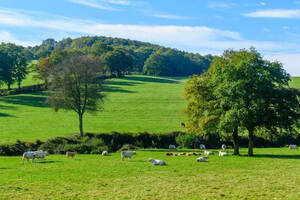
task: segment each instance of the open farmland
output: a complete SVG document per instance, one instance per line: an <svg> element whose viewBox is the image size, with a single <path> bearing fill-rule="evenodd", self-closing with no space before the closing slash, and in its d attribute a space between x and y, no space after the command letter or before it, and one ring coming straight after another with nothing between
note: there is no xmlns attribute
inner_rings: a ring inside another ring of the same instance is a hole
<svg viewBox="0 0 300 200"><path fill-rule="evenodd" d="M185 102L183 96L184 84L187 78L164 78L145 76L132 75L122 79L111 79L106 81L105 93L106 97L103 112L99 112L91 114L87 113L84 119L84 127L87 132L109 132L113 131L138 133L139 132L150 132L161 133L181 130L184 131L180 124L184 119L183 110L185 106ZM0 137L0 143L12 143L19 139L25 141L33 141L37 139L43 140L59 136L65 136L72 135L78 132L78 124L76 114L70 111L60 111L56 113L45 103L46 97L46 92L0 97L0 126L1 130ZM300 88L300 77L292 79L291 86ZM29 83L33 82L30 76L26 81Z"/></svg>
<svg viewBox="0 0 300 200"><path fill-rule="evenodd" d="M185 78L158 78L146 76L129 76L123 79L111 79L106 81L105 93L106 97L103 112L99 112L91 114L87 113L84 119L84 127L86 132L109 132L113 131L138 133L145 131L158 133L182 130L180 122L184 120L183 110L185 105L183 97L183 93ZM72 135L78 132L78 126L77 117L75 113L71 111L60 111L56 113L45 103L46 97L46 92L39 93L16 95L0 97L0 126L1 130L0 137L0 143L10 143L14 142L18 139L25 141L33 141L37 139L43 140L54 137Z"/></svg>
<svg viewBox="0 0 300 200"><path fill-rule="evenodd" d="M50 155L45 162L29 163L21 164L21 157L0 157L0 191L6 191L0 193L0 199L157 199L161 200L166 199L289 199L299 199L300 193L300 172L299 151L293 151L286 148L271 148L267 149L255 149L256 157L239 156L220 157L212 155L206 163L197 163L195 156L167 157L164 151L156 150L137 151L137 155L130 161L121 162L119 153L114 153L110 156L104 157L97 155L77 155L74 160L68 160L62 155ZM167 161L167 166L152 166L146 160L150 157ZM246 154L246 149L242 149L242 154Z"/></svg>

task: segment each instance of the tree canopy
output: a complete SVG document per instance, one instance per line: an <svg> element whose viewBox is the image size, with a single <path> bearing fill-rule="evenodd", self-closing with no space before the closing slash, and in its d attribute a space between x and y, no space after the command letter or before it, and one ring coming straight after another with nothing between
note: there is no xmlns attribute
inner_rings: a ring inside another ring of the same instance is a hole
<svg viewBox="0 0 300 200"><path fill-rule="evenodd" d="M243 127L248 131L249 145L248 155L253 155L253 143L255 131L260 128L270 129L270 135L278 128L283 128L291 130L293 126L299 119L299 90L295 89L289 88L289 84L290 76L285 72L281 63L265 61L255 49L246 50L244 49L239 51L225 51L222 56L215 58L207 72L200 76L196 76L189 80L186 86L185 95L188 102L186 111L189 119L188 128L192 131L203 131L208 132L213 131L237 133L238 127Z"/></svg>

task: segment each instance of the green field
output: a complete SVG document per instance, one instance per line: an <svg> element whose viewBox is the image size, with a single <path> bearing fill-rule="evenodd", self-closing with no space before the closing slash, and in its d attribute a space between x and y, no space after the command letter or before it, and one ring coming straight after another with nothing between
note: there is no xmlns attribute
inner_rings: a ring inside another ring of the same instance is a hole
<svg viewBox="0 0 300 200"><path fill-rule="evenodd" d="M300 88L300 77L292 77L292 80L290 84L291 87Z"/></svg>
<svg viewBox="0 0 300 200"><path fill-rule="evenodd" d="M183 110L185 105L183 97L183 91L185 78L157 78L146 76L129 76L123 79L111 79L106 81L106 97L104 107L104 111L93 114L86 114L84 120L85 131L98 133L115 131L124 132L132 132L134 133L147 131L157 133L181 130L180 122L184 120ZM72 135L78 132L78 123L76 114L70 111L60 111L56 113L45 103L46 97L45 92L41 93L8 96L4 97L0 97L0 143L10 143L15 142L17 138L26 141L33 141L37 139L43 140L54 137Z"/></svg>
<svg viewBox="0 0 300 200"><path fill-rule="evenodd" d="M136 156L130 161L121 162L119 153L115 153L110 156L104 157L97 155L79 155L73 160L68 160L62 155L50 155L45 162L29 163L21 164L21 157L0 157L0 199L156 199L160 200L167 199L241 199L300 199L300 156L299 151L294 151L283 148L277 149L271 148L269 149L254 149L258 156L254 157L241 156L237 157L232 156L226 157L210 156L207 163L196 163L196 157L167 157L163 151L156 150L138 151ZM167 161L167 166L152 166L146 161L150 157ZM246 154L246 149L242 149L242 153Z"/></svg>
<svg viewBox="0 0 300 200"><path fill-rule="evenodd" d="M133 75L122 79L111 79L106 81L106 97L104 107L104 111L93 114L86 114L84 121L85 131L95 133L116 131L123 132L133 132L131 133L144 132L159 133L185 130L179 125L184 119L183 111L185 104L183 93L184 85L186 78L158 78L154 77ZM4 97L0 97L0 144L7 143L12 143L19 139L25 141L34 141L37 139L44 140L58 136L65 136L72 135L78 132L78 125L76 113L64 111L55 112L45 103L46 97L46 92L31 94L15 95ZM293 78L292 85L300 88L300 77ZM33 83L32 76L23 84L29 85Z"/></svg>

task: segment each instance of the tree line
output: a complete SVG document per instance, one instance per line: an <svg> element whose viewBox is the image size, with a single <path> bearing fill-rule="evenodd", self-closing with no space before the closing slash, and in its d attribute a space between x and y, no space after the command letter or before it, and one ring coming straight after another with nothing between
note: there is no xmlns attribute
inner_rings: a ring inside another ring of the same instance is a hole
<svg viewBox="0 0 300 200"><path fill-rule="evenodd" d="M110 67L115 69L110 73L115 73L119 76L122 71L131 72L138 72L138 73L156 76L184 76L201 73L208 68L213 58L211 55L203 56L199 54L189 53L148 43L125 39L94 36L96 37L82 37L75 39L67 38L58 42L53 39L44 40L42 44L34 47L29 47L36 59L49 57L53 51L62 50L79 50L87 54L106 57L109 64L117 61L113 57L121 58L122 62L115 63ZM124 53L126 57L124 59Z"/></svg>

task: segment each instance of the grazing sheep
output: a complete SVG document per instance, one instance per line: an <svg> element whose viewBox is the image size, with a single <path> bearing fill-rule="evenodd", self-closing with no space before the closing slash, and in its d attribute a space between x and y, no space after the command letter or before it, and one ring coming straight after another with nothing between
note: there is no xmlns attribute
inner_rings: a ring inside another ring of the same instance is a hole
<svg viewBox="0 0 300 200"><path fill-rule="evenodd" d="M152 163L153 166L158 165L162 166L167 164L164 162L166 161L160 160L156 160L151 158L150 157L148 161Z"/></svg>
<svg viewBox="0 0 300 200"><path fill-rule="evenodd" d="M205 150L206 148L207 147L203 144L200 144L200 148L201 150Z"/></svg>
<svg viewBox="0 0 300 200"><path fill-rule="evenodd" d="M228 152L223 152L219 151L219 156L228 156L229 155Z"/></svg>
<svg viewBox="0 0 300 200"><path fill-rule="evenodd" d="M171 145L170 143L169 148L170 149L176 149L176 146L175 145Z"/></svg>
<svg viewBox="0 0 300 200"><path fill-rule="evenodd" d="M32 163L33 163L35 158L40 159L45 159L45 158L48 154L47 152L41 151L28 151L24 153L22 159L23 165L24 163L24 159L27 159L27 161L30 159L32 159Z"/></svg>
<svg viewBox="0 0 300 200"><path fill-rule="evenodd" d="M208 158L209 157L200 157L196 159L198 163L199 162L206 162Z"/></svg>
<svg viewBox="0 0 300 200"><path fill-rule="evenodd" d="M121 158L123 162L125 157L126 158L127 157L129 161L133 155L136 155L136 152L135 151L131 152L123 151L121 153Z"/></svg>
<svg viewBox="0 0 300 200"><path fill-rule="evenodd" d="M66 152L66 158L70 158L70 157L74 158L77 153L75 152Z"/></svg>
<svg viewBox="0 0 300 200"><path fill-rule="evenodd" d="M224 144L222 144L221 148L224 150L226 150L227 146Z"/></svg>
<svg viewBox="0 0 300 200"><path fill-rule="evenodd" d="M290 146L289 144L289 149L297 150L298 148L298 146L297 145L291 144Z"/></svg>
<svg viewBox="0 0 300 200"><path fill-rule="evenodd" d="M206 156L210 155L214 155L214 152L210 151L206 151L205 149L204 154L204 155L208 155Z"/></svg>
<svg viewBox="0 0 300 200"><path fill-rule="evenodd" d="M107 151L103 151L102 154L102 156L108 156L108 152Z"/></svg>

